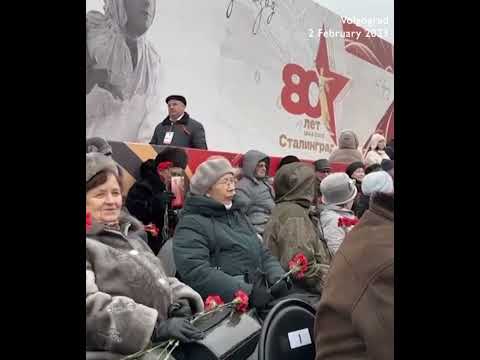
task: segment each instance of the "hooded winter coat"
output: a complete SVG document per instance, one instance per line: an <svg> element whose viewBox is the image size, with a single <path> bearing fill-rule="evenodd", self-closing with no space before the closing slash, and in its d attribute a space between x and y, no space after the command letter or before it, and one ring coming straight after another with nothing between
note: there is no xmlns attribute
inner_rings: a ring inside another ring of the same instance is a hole
<svg viewBox="0 0 480 360"><path fill-rule="evenodd" d="M378 143L382 140L386 141L385 140L385 138L380 134L374 134L371 139L368 149L368 151L365 156L365 166L368 167L375 164L381 164L382 160L386 159L390 159L390 158L387 153L383 150L376 150Z"/></svg>
<svg viewBox="0 0 480 360"><path fill-rule="evenodd" d="M277 200L270 219L265 228L264 236L264 243L271 251L274 256L278 257L283 268L288 271L288 263L295 254L302 252L307 258L309 262L308 270L302 280L295 280L297 285L311 292L321 294L331 258L327 246L320 237L314 220L310 215L310 207L315 195L315 174L312 166L302 163L292 163L284 166L278 171L275 177L274 184L277 194Z"/></svg>
<svg viewBox="0 0 480 360"><path fill-rule="evenodd" d="M316 315L315 328L316 360L342 360L346 359L367 360L394 360L394 216L393 195L377 194L372 196L371 206L340 247L332 262L325 289Z"/></svg>
<svg viewBox="0 0 480 360"><path fill-rule="evenodd" d="M269 159L267 155L261 152L254 150L250 150L243 156L243 176L236 186L237 194L240 201L246 203L246 214L253 226L259 234L263 234L264 227L270 217L271 211L275 205L274 201L275 197L273 187L267 183L266 178L262 179L255 178L255 170L258 163L262 160L266 160L267 164L267 175L268 169Z"/></svg>
<svg viewBox="0 0 480 360"><path fill-rule="evenodd" d="M127 214L121 214L119 229L112 229L96 222L87 233L86 246L86 344L87 350L129 354L142 350L149 342L157 320L167 319L169 306L181 298L186 298L195 312L203 310L203 303L199 294L175 278L166 276L160 261L152 252L146 242L146 235L140 222Z"/></svg>
<svg viewBox="0 0 480 360"><path fill-rule="evenodd" d="M354 132L349 130L345 130L341 132L339 139L339 148L337 149L330 155L329 160L330 163L339 163L350 164L358 161L363 162L363 158L362 153L358 150L359 144L358 138Z"/></svg>
<svg viewBox="0 0 480 360"><path fill-rule="evenodd" d="M229 210L221 203L206 196L189 194L186 199L183 212L176 229L173 241L174 259L180 279L200 293L203 298L213 294L219 294L225 302L233 300L235 292L240 289L250 294L252 285L245 282L244 277L246 273L254 271L258 269L266 273L267 282L271 285L285 273L279 263L263 245L246 217L240 210L244 204L240 203L234 198L232 206Z"/></svg>

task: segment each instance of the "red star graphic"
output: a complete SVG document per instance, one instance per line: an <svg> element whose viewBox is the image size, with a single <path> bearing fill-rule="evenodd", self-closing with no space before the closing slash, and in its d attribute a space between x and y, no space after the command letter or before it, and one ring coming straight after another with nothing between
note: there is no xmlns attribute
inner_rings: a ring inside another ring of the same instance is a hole
<svg viewBox="0 0 480 360"><path fill-rule="evenodd" d="M323 33L325 29L323 25L316 58L315 63L318 74L326 78L329 78L326 83L326 94L328 106L329 124L332 137L335 144L337 143L336 136L336 129L333 103L335 99L349 81L349 79L337 73L332 72L329 67L327 47L326 41Z"/></svg>

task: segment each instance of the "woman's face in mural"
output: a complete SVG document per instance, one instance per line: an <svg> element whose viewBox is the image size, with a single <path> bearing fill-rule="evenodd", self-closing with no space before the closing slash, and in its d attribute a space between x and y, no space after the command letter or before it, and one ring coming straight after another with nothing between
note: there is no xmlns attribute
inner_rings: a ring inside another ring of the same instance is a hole
<svg viewBox="0 0 480 360"><path fill-rule="evenodd" d="M152 24L154 19L156 8L156 0L124 0L124 4L127 16L127 31L131 36L138 37L144 34L149 28Z"/></svg>

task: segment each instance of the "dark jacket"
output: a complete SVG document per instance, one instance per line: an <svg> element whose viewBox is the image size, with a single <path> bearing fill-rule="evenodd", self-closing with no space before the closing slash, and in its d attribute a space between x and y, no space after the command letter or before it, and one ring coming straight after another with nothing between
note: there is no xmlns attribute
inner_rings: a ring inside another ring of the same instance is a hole
<svg viewBox="0 0 480 360"><path fill-rule="evenodd" d="M171 216L168 218L171 199L165 185L157 174L152 160L143 163L140 170L141 178L129 190L125 204L130 214L137 218L145 225L152 223L160 230L158 236L148 235L148 243L154 253L157 254L163 244L169 237L170 226L174 226L176 220ZM164 222L167 218L167 223Z"/></svg>
<svg viewBox="0 0 480 360"><path fill-rule="evenodd" d="M236 186L238 197L241 201L246 203L246 215L259 234L263 234L264 227L268 220L272 210L275 205L274 199L275 197L273 188L266 180L267 178L261 179L255 178L255 170L258 163L262 160L266 159L267 165L267 175L268 169L269 159L266 154L255 150L251 150L244 155L242 168L243 176Z"/></svg>
<svg viewBox="0 0 480 360"><path fill-rule="evenodd" d="M306 164L298 162L285 165L277 172L274 183L278 198L269 221L265 227L265 231L263 237L265 245L269 248L274 256L278 257L284 269L288 271L288 263L295 254L301 252L306 256L309 262L308 269L303 279L295 281L301 287L311 292L321 294L331 258L326 244L320 238L317 226L310 215L310 207L315 194L314 186L316 177L313 168Z"/></svg>
<svg viewBox="0 0 480 360"><path fill-rule="evenodd" d="M174 123L170 121L169 117L165 118L161 123L156 126L154 133L150 142L150 144L159 145L164 145L164 139L167 132L173 131L174 135L170 146L174 146L192 148L203 149L207 150L207 147L204 128L202 124L190 117L186 111L182 118Z"/></svg>
<svg viewBox="0 0 480 360"><path fill-rule="evenodd" d="M357 194L355 198L351 209L357 217L359 217L357 214L357 210L360 200L360 199L363 194L362 193L361 185L362 183L357 180L355 180L355 185L357 189Z"/></svg>
<svg viewBox="0 0 480 360"><path fill-rule="evenodd" d="M252 286L244 281L244 274L259 269L265 273L270 286L285 273L279 263L262 244L255 231L244 214L240 212L241 204L234 198L232 208L228 211L224 205L208 197L189 194L186 199L184 209L176 229L173 241L175 263L180 279L199 292L203 298L213 294L219 294L225 302L233 300L234 294L239 288L250 294Z"/></svg>
<svg viewBox="0 0 480 360"><path fill-rule="evenodd" d="M369 210L370 196L366 195L362 193L359 197L357 203L355 204L355 208L354 213L357 218L361 218L368 208Z"/></svg>
<svg viewBox="0 0 480 360"><path fill-rule="evenodd" d="M315 324L316 360L344 360L348 359L383 360L394 359L394 224L393 195L375 194L372 198L371 207L348 235L340 247L332 262L324 292L317 312Z"/></svg>
<svg viewBox="0 0 480 360"><path fill-rule="evenodd" d="M121 214L119 229L109 228L102 224L95 223L87 233L86 246L86 344L87 350L106 351L123 354L131 354L144 348L149 343L156 321L167 319L169 306L179 298L187 298L195 311L203 311L203 302L198 294L175 278L166 276L161 262L151 251L146 243L142 224L127 214Z"/></svg>

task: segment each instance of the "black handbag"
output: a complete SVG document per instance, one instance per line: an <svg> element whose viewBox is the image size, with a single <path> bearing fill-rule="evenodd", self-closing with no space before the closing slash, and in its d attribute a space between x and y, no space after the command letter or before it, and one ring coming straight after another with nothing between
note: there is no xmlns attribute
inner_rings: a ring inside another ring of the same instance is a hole
<svg viewBox="0 0 480 360"><path fill-rule="evenodd" d="M214 312L195 322L195 326L205 332L206 336L202 340L187 344L182 344L181 350L189 360L243 360L253 353L257 345L261 331L262 325L256 317L254 310L242 314L236 312L226 307L225 309Z"/></svg>

